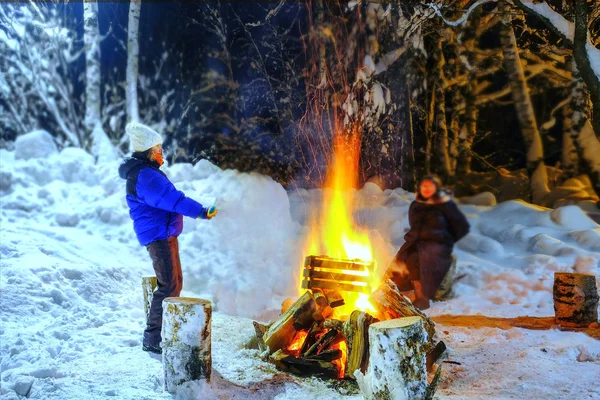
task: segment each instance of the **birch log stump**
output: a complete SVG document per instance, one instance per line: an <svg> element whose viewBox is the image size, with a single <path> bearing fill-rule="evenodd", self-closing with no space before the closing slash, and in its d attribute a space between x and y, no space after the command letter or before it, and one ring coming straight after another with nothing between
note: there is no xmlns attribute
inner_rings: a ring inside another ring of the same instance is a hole
<svg viewBox="0 0 600 400"><path fill-rule="evenodd" d="M195 298L175 297L168 297L163 302L162 349L162 358L164 373L165 390L171 393L175 393L177 386L189 381L200 380L210 381L212 368L211 347L211 325L212 307L209 301Z"/></svg>
<svg viewBox="0 0 600 400"><path fill-rule="evenodd" d="M143 299L146 321L148 320L150 308L153 296L154 291L157 286L157 280L156 276L147 276L142 278Z"/></svg>
<svg viewBox="0 0 600 400"><path fill-rule="evenodd" d="M371 324L369 328L369 347L370 355L366 375L358 370L354 373L365 400L399 399L425 399L428 395L428 384L426 366L426 353L427 333L424 327L423 319L417 316L408 317L384 321Z"/></svg>
<svg viewBox="0 0 600 400"><path fill-rule="evenodd" d="M557 325L565 327L586 327L591 324L598 321L598 302L599 300L595 276L591 274L567 273L560 273L556 272L554 276L554 285L553 290L555 317L555 321Z"/></svg>

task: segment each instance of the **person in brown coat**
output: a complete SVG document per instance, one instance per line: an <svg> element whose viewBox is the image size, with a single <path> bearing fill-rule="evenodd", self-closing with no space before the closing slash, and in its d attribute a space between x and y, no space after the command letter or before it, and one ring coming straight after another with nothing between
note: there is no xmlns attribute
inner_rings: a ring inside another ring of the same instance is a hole
<svg viewBox="0 0 600 400"><path fill-rule="evenodd" d="M441 180L435 176L429 175L421 179L418 185L415 199L411 204L408 211L410 228L404 237L405 242L397 253L385 274L385 279L391 279L401 291L407 291L414 290L414 305L422 309L429 309L430 302L442 282L452 263L452 251L455 243L469 233L470 226L466 218L453 201L450 193L443 189Z"/></svg>

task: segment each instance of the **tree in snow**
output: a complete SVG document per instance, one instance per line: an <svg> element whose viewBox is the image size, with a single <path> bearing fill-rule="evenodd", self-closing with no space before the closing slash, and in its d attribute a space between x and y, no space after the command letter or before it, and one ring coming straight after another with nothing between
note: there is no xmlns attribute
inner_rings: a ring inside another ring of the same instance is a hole
<svg viewBox="0 0 600 400"><path fill-rule="evenodd" d="M527 169L530 180L532 200L537 203L549 192L547 175L544 160L544 153L543 146L525 77L512 25L511 8L507 2L503 2L501 6L502 15L502 26L500 36L505 69L508 75L511 91L521 129L527 149Z"/></svg>
<svg viewBox="0 0 600 400"><path fill-rule="evenodd" d="M85 143L85 133L79 111L83 106L83 97L75 95L74 84L80 79L75 73L75 67L83 52L83 47L74 30L67 27L66 23L52 4L32 2L28 3L7 3L0 7L0 18L3 28L0 32L0 51L3 55L0 59L0 89L3 95L0 104L2 108L2 119L6 127L16 135L42 127L56 134L61 144L82 147Z"/></svg>
<svg viewBox="0 0 600 400"><path fill-rule="evenodd" d="M141 5L141 0L130 0L129 11L128 15L127 44L126 93L126 101L127 119L130 121L140 121L138 105L138 97L137 93L138 81L139 57L139 24Z"/></svg>

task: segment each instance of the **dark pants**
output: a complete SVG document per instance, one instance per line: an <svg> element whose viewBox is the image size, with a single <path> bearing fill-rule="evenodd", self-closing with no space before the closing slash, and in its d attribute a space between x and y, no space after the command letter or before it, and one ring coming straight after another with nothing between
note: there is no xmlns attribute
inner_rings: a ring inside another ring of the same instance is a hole
<svg viewBox="0 0 600 400"><path fill-rule="evenodd" d="M178 297L182 288L183 282L177 237L171 237L165 240L159 240L151 243L146 246L152 260L157 280L157 288L153 295L146 328L143 337L143 345L150 346L160 344L161 340L162 317L163 309L162 303L165 298L170 297Z"/></svg>

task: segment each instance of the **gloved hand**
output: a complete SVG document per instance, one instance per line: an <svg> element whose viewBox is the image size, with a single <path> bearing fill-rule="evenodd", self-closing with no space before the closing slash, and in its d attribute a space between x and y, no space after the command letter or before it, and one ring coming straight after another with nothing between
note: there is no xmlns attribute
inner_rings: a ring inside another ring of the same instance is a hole
<svg viewBox="0 0 600 400"><path fill-rule="evenodd" d="M217 215L218 211L214 205L211 206L203 209L202 213L198 216L198 219L206 219L210 220L211 219L215 216Z"/></svg>

